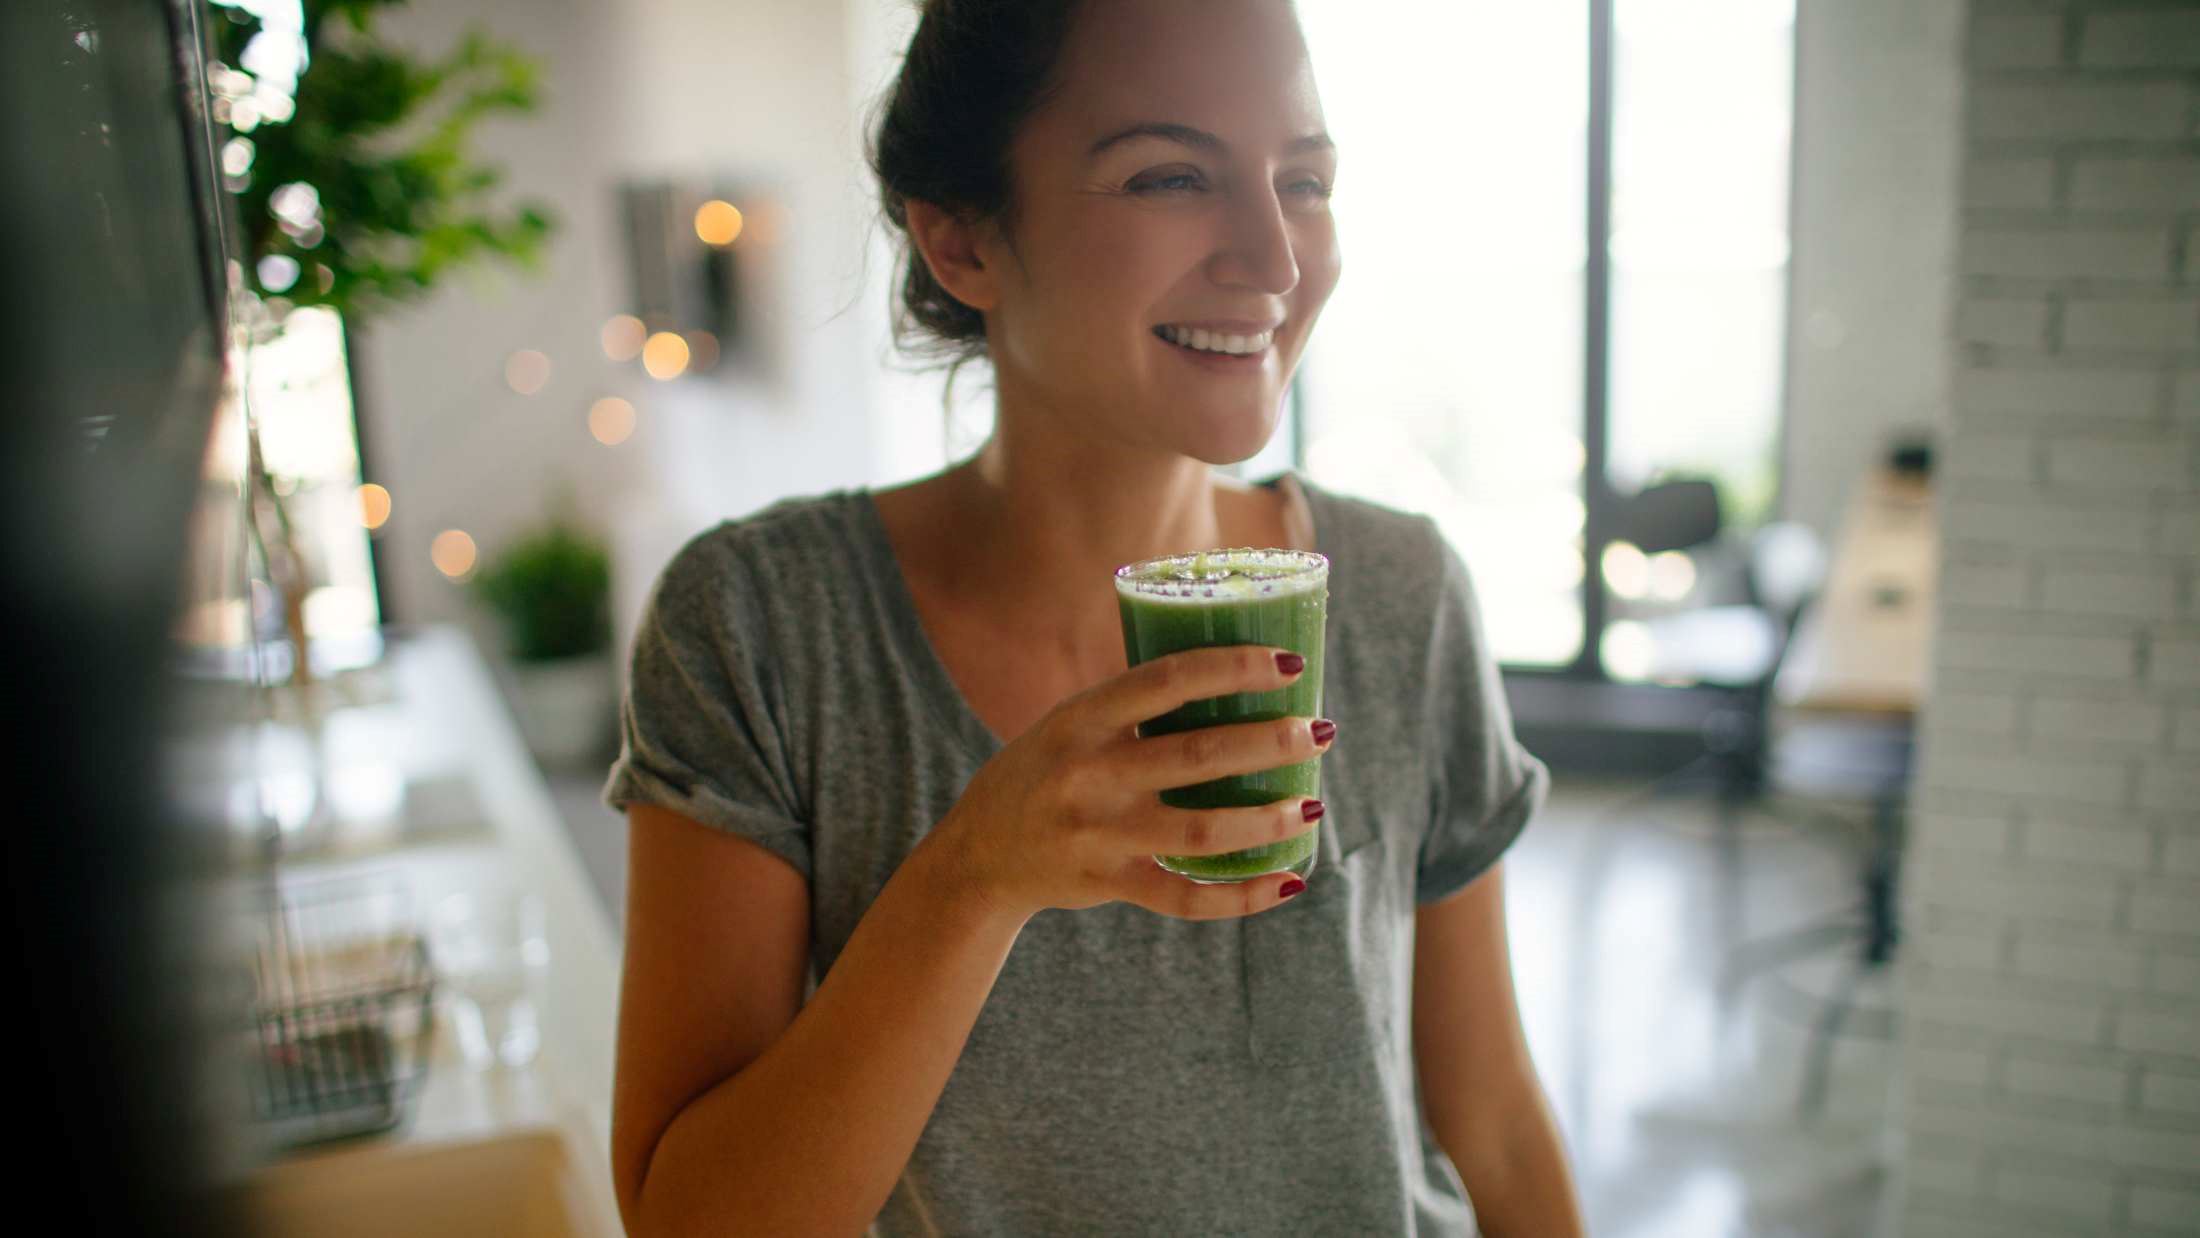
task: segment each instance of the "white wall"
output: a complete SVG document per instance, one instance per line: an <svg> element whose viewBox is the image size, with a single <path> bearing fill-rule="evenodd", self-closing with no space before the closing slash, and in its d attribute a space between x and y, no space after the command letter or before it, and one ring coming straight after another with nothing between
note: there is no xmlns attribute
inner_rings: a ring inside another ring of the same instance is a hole
<svg viewBox="0 0 2200 1238"><path fill-rule="evenodd" d="M2200 1214L2200 589L2200 299L2192 213L2200 198L2200 6L2038 12L1980 0L1971 5L1957 346L1940 495L1942 557L1932 698L1927 706L1904 889L1905 1236L2194 1233Z"/></svg>
<svg viewBox="0 0 2200 1238"><path fill-rule="evenodd" d="M913 24L897 0L628 0L607 6L567 0L470 0L402 10L391 28L428 49L441 48L474 23L542 58L547 104L536 116L501 122L483 134L480 152L509 169L512 194L533 193L553 202L563 221L540 275L480 272L374 328L361 342L361 416L377 479L394 492L394 513L377 547L392 576L385 610L406 621L467 621L494 644L462 592L434 570L426 551L436 532L456 526L473 534L484 555L540 513L552 477L569 474L614 546L614 638L623 653L655 572L688 535L784 496L876 481L909 451L875 451L874 414L885 356L884 278L864 249L874 196L861 157L859 101L883 82L858 83L857 72L883 73ZM606 318L629 307L616 189L621 178L691 177L767 190L785 209L781 241L744 267L767 281L776 312L762 330L781 362L769 377L723 369L717 379L659 383L602 356L598 332ZM623 446L602 447L586 432L586 407L603 394L625 395L639 407L638 430ZM503 357L522 346L548 352L555 368L547 390L518 397L502 383ZM904 405L930 400L929 426L938 440L938 392L904 382Z"/></svg>
<svg viewBox="0 0 2200 1238"><path fill-rule="evenodd" d="M1787 424L1783 450L1784 514L1832 537L1851 488L1879 459L1891 435L1907 430L1930 431L1946 397L1944 372L1957 182L1961 0L1800 0L1797 9L1797 77Z"/></svg>
<svg viewBox="0 0 2200 1238"><path fill-rule="evenodd" d="M415 622L460 621L473 626L486 649L496 649L494 632L429 561L429 543L444 528L470 532L485 557L542 513L553 478L570 477L584 516L601 521L636 477L634 452L603 448L587 433L587 406L604 393L637 396L635 376L605 361L597 342L597 327L621 300L613 205L584 174L603 166L602 152L616 138L601 102L612 86L601 53L607 14L583 0L472 0L468 3L410 6L385 19L390 35L431 55L444 53L474 23L542 59L544 104L533 116L496 119L481 130L476 152L508 173L504 201L536 197L551 203L560 222L540 269L532 274L503 266L466 270L422 303L399 310L354 333L360 417L372 478L393 492L392 515L375 542L386 576L385 614ZM534 396L519 396L504 383L505 357L521 348L539 349L553 359L550 383Z"/></svg>

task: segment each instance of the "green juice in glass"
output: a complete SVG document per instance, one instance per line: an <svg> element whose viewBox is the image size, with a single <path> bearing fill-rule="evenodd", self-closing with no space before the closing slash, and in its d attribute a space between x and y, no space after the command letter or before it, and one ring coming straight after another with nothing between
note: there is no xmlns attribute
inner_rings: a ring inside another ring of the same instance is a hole
<svg viewBox="0 0 2200 1238"><path fill-rule="evenodd" d="M1142 738L1215 725L1272 720L1292 715L1314 718L1321 714L1328 560L1318 553L1284 549L1231 548L1162 557L1118 568L1115 577L1127 656L1130 665L1195 647L1255 644L1295 651L1307 659L1303 673L1285 689L1194 700L1138 726ZM1169 806L1191 809L1259 806L1287 798L1319 797L1319 759L1165 790L1159 796ZM1283 871L1303 877L1314 868L1319 821L1304 833L1276 844L1209 856L1155 856L1161 867L1200 882L1228 883Z"/></svg>

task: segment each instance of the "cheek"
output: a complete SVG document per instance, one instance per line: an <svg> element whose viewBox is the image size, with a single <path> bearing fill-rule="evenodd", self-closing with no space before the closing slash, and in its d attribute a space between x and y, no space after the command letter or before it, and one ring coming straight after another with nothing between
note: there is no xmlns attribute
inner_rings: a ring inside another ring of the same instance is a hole
<svg viewBox="0 0 2200 1238"><path fill-rule="evenodd" d="M1297 253L1300 269L1300 285L1295 294L1301 311L1310 319L1317 314L1339 282L1343 267L1343 257L1336 239L1333 223L1325 221L1311 230Z"/></svg>
<svg viewBox="0 0 2200 1238"><path fill-rule="evenodd" d="M1150 318L1197 254L1197 238L1183 236L1187 229L1161 226L1163 221L1101 211L1072 220L1049 240L1045 264L1032 272L1031 294L1045 305L1042 313L1052 332L1073 331L1087 346L1079 351L1121 350L1121 342L1143 334Z"/></svg>

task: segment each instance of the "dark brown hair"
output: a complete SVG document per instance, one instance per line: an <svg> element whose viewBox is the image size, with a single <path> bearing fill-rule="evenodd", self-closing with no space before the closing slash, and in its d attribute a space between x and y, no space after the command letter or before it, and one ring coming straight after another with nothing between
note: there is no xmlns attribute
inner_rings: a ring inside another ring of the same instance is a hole
<svg viewBox="0 0 2200 1238"><path fill-rule="evenodd" d="M923 0L921 16L893 85L883 97L868 146L868 161L878 181L882 209L898 236L900 274L892 324L895 344L904 353L948 363L950 375L964 363L987 355L983 314L953 297L935 279L909 236L906 203L923 200L971 221L991 220L1011 232L1015 216L1008 148L1020 125L1050 94L1055 65L1082 0Z"/></svg>

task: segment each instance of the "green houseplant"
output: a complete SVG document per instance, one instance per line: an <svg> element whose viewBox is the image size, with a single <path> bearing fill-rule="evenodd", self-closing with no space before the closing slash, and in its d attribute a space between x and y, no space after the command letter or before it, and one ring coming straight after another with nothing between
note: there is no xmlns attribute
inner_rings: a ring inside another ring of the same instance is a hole
<svg viewBox="0 0 2200 1238"><path fill-rule="evenodd" d="M616 706L610 651L610 555L601 540L570 517L569 490L546 522L515 537L480 568L469 586L482 605L497 618L504 634L521 730L538 759L551 766L577 766L602 755Z"/></svg>
<svg viewBox="0 0 2200 1238"><path fill-rule="evenodd" d="M312 306L334 311L348 330L429 293L455 271L488 260L535 266L555 222L546 206L532 201L506 205L492 200L503 173L473 156L469 141L479 123L500 113L529 114L538 103L539 65L515 48L474 31L441 56L424 56L382 34L377 21L406 0L209 0L209 109L222 137L219 168L237 209L236 316L251 345L272 342L295 311ZM314 584L316 546L285 503L300 479L277 477L262 452L256 420L250 434L251 531L282 600L285 624L295 655L290 683L311 687L303 600Z"/></svg>
<svg viewBox="0 0 2200 1238"><path fill-rule="evenodd" d="M610 642L609 605L610 573L608 552L598 540L560 517L517 538L480 571L472 584L480 600L502 620L509 639L508 651L514 662L527 663L596 655L608 650Z"/></svg>

